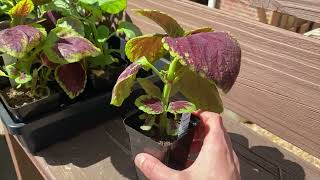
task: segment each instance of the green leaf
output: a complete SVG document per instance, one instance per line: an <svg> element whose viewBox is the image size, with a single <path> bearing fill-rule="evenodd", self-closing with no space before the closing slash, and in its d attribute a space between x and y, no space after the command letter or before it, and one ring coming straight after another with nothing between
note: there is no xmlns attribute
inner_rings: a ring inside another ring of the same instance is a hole
<svg viewBox="0 0 320 180"><path fill-rule="evenodd" d="M39 5L43 5L51 2L54 0L32 0L34 4L34 5L38 6Z"/></svg>
<svg viewBox="0 0 320 180"><path fill-rule="evenodd" d="M213 29L209 27L204 27L206 28L201 28L194 30L186 32L185 35L186 36L199 33L204 32L213 32L214 30Z"/></svg>
<svg viewBox="0 0 320 180"><path fill-rule="evenodd" d="M7 72L8 76L9 77L13 79L18 77L19 75L19 71L16 67L16 66L15 62L14 64L11 64L4 67L5 71Z"/></svg>
<svg viewBox="0 0 320 180"><path fill-rule="evenodd" d="M219 113L223 112L223 104L218 91L215 84L202 77L190 70L186 67L185 68L184 66L183 71L178 72L183 74L181 74L177 75L183 77L176 84L177 87L182 94L192 102L195 104L198 109L210 111L214 112Z"/></svg>
<svg viewBox="0 0 320 180"><path fill-rule="evenodd" d="M152 63L164 56L167 52L163 47L162 38L165 36L160 34L156 34L154 35L148 35L134 38L130 40L126 43L125 51L127 56L131 62L133 62L139 59L144 56L147 58L150 63Z"/></svg>
<svg viewBox="0 0 320 180"><path fill-rule="evenodd" d="M111 14L116 14L124 10L127 6L127 0L98 0L99 4L99 5L103 11L108 13Z"/></svg>
<svg viewBox="0 0 320 180"><path fill-rule="evenodd" d="M157 118L153 115L144 114L146 115L146 116L144 124L141 126L140 125L140 129L145 130L143 131L148 131L152 129L152 128L155 124L155 118Z"/></svg>
<svg viewBox="0 0 320 180"><path fill-rule="evenodd" d="M11 17L25 17L29 15L33 10L34 9L34 5L32 1L33 0L22 0L18 2L8 13Z"/></svg>
<svg viewBox="0 0 320 180"><path fill-rule="evenodd" d="M141 30L135 25L133 23L125 21L121 21L118 26L118 27L117 31L125 34L128 39L130 39L134 38L138 36L141 36L142 34Z"/></svg>
<svg viewBox="0 0 320 180"><path fill-rule="evenodd" d="M160 99L147 95L143 95L136 99L135 104L140 110L148 114L161 114L164 110L162 103L160 100Z"/></svg>
<svg viewBox="0 0 320 180"><path fill-rule="evenodd" d="M84 30L84 26L82 22L78 19L74 17L70 16L68 16L66 17L60 18L57 22L57 23L56 27L57 26L64 28L70 28L77 32L78 33L82 36L84 36L85 35Z"/></svg>
<svg viewBox="0 0 320 180"><path fill-rule="evenodd" d="M97 35L98 35L97 39L99 43L104 43L108 40L109 34L110 34L109 29L108 27L104 25L99 25L97 29L98 33Z"/></svg>
<svg viewBox="0 0 320 180"><path fill-rule="evenodd" d="M153 82L147 79L142 78L138 78L137 80L143 89L144 89L147 94L154 97L161 98L162 93L161 92L160 88L156 86Z"/></svg>
<svg viewBox="0 0 320 180"><path fill-rule="evenodd" d="M15 77L15 82L18 84L23 84L27 83L32 80L32 76L29 74L23 73L25 72L20 72L18 77L16 79Z"/></svg>
<svg viewBox="0 0 320 180"><path fill-rule="evenodd" d="M142 67L143 66L139 64L134 62L125 69L118 78L118 79L113 89L112 94L111 104L117 106L121 106L121 105L126 98L130 95L132 87L133 87L135 79L136 79L136 75L138 72Z"/></svg>
<svg viewBox="0 0 320 180"><path fill-rule="evenodd" d="M167 111L174 114L189 113L191 113L197 110L195 105L193 103L186 101L174 101L176 102L171 102L168 107Z"/></svg>
<svg viewBox="0 0 320 180"><path fill-rule="evenodd" d="M171 37L180 37L184 36L185 33L183 29L178 23L177 21L168 15L159 11L155 10L147 10L139 9L137 10L132 10L134 11L141 15L146 17L152 20L164 29L167 34Z"/></svg>
<svg viewBox="0 0 320 180"><path fill-rule="evenodd" d="M0 76L8 77L8 75L4 72L1 70L0 71Z"/></svg>
<svg viewBox="0 0 320 180"><path fill-rule="evenodd" d="M98 66L102 66L102 67L113 63L114 62L113 57L109 54L106 55L102 54L96 57L89 58L89 62L93 64L91 65Z"/></svg>
<svg viewBox="0 0 320 180"><path fill-rule="evenodd" d="M44 11L48 11L50 10L57 11L61 12L64 16L72 15L74 13L75 15L75 13L72 9L69 3L65 0L54 0L48 4L44 5Z"/></svg>

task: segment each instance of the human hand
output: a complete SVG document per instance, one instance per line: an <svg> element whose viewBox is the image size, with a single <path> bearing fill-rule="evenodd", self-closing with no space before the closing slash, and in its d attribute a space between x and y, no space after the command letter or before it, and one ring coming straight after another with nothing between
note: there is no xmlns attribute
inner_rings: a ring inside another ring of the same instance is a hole
<svg viewBox="0 0 320 180"><path fill-rule="evenodd" d="M201 121L200 128L203 127L202 132L196 132L199 136L204 138L200 153L194 163L187 169L180 171L169 168L163 164L157 159L150 155L145 153L138 154L135 158L135 164L145 175L148 179L155 180L189 180L187 179L202 180L212 179L215 180L240 180L240 171L238 158L234 151L229 137L222 123L222 118L218 114L210 112L202 112L200 111L193 114L199 117Z"/></svg>

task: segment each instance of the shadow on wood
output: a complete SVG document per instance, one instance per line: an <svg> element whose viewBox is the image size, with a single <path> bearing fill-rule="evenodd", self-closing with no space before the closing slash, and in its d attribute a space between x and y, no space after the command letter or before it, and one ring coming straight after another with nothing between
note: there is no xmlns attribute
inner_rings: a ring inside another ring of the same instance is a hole
<svg viewBox="0 0 320 180"><path fill-rule="evenodd" d="M305 173L302 167L298 164L289 160L285 159L283 154L277 149L273 147L265 146L257 146L249 147L249 142L247 138L241 135L233 133L229 133L232 140L233 146L239 158L241 166L240 165L242 179L251 180L257 179L262 180L278 179L283 180L288 179L293 180L305 180Z"/></svg>

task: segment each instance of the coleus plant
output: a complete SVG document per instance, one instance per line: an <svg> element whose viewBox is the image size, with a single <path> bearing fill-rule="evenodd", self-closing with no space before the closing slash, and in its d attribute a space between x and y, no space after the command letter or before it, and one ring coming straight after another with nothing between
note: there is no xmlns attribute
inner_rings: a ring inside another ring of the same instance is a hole
<svg viewBox="0 0 320 180"><path fill-rule="evenodd" d="M74 98L84 91L87 79L87 70L91 64L99 66L107 65L115 61L111 53L118 50L110 50L105 45L106 41L117 32L123 32L129 37L133 37L139 33L138 28L127 22L121 22L117 31L113 33L109 33L109 29L103 25L97 26L104 13L117 13L123 10L126 6L126 0L116 1L95 1L73 0L22 0L16 3L16 0L11 0L4 2L5 12L11 16L11 27L4 30L0 31L0 51L12 57L17 58L17 62L4 67L4 71L0 71L0 75L8 77L15 80L19 87L24 86L31 89L34 95L38 95L38 89L47 89L47 82L52 79L52 75L65 92L70 98ZM48 19L54 24L54 28L43 27L39 24ZM60 18L58 19L53 12L58 12ZM33 68L35 64L41 64L37 68Z"/></svg>
<svg viewBox="0 0 320 180"><path fill-rule="evenodd" d="M126 46L126 54L133 63L120 75L113 90L111 104L120 107L124 100L129 96L137 74L141 68L147 69L151 69L156 73L165 85L162 90L151 81L147 79L137 79L141 86L145 91L147 95L143 95L136 99L135 104L144 114L140 115L141 119L145 120L144 125L140 128L147 131L157 126L161 135L177 135L177 129L179 121L179 116L183 113L190 113L198 109L206 110L221 113L223 110L223 105L217 88L220 88L225 94L231 89L238 75L240 69L241 55L241 50L236 40L229 34L225 32L215 32L210 28L203 28L190 31L186 31L171 17L161 12L153 10L134 10L139 14L149 18L158 24L165 30L166 34L159 34L147 35L131 39ZM155 62L168 53L171 55L171 61L168 67L164 70L160 71L154 66ZM180 92L184 97L190 101L171 101L171 97ZM169 118L168 114L173 114L175 118Z"/></svg>

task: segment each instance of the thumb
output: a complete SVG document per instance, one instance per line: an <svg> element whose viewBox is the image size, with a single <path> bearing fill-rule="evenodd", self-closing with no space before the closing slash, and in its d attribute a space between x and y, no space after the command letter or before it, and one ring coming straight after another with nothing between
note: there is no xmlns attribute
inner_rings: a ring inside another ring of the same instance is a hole
<svg viewBox="0 0 320 180"><path fill-rule="evenodd" d="M168 177L173 177L176 173L177 175L177 171L169 168L163 164L156 158L150 155L145 153L140 153L142 154L138 154L135 158L135 163L137 167L141 170L148 179L153 180L160 180L171 179Z"/></svg>

